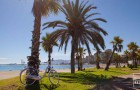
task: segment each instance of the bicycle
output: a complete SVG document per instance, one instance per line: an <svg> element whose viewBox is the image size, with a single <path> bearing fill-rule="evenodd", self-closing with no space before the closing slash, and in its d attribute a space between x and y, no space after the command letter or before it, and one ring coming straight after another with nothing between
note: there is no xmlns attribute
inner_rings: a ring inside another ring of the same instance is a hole
<svg viewBox="0 0 140 90"><path fill-rule="evenodd" d="M40 73L39 75L39 70L35 68L32 67L28 67L24 69L20 72L20 82L25 85L30 85L34 84L36 80L40 80L45 77L47 72L48 72L48 76L49 80L52 84L58 84L59 82L59 75L56 70L55 70L50 66L52 65L48 65L46 68L44 73L42 77ZM29 81L27 81L28 78ZM48 71L49 69L49 73Z"/></svg>

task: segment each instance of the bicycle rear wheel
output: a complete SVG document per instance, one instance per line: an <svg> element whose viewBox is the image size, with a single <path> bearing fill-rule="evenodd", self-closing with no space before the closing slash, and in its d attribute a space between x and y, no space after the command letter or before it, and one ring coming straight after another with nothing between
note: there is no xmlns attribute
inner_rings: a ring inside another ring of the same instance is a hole
<svg viewBox="0 0 140 90"><path fill-rule="evenodd" d="M49 81L53 84L58 84L59 82L59 74L54 70L50 70L48 75L49 79Z"/></svg>
<svg viewBox="0 0 140 90"><path fill-rule="evenodd" d="M20 82L25 85L32 85L36 80L30 78L27 76L34 75L37 73L36 69L32 68L26 68L22 70L20 74Z"/></svg>

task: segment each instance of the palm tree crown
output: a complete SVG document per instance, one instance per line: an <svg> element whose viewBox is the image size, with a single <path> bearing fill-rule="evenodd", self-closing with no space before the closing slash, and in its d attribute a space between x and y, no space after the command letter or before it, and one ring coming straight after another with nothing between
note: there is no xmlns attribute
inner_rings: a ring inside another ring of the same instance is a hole
<svg viewBox="0 0 140 90"><path fill-rule="evenodd" d="M57 30L52 33L54 35L53 39L59 38L61 42L60 46L63 46L64 42L65 44L65 52L66 50L67 44L71 36L71 38L75 41L73 41L75 45L75 49L78 50L78 44L80 47L81 43L83 45L85 44L87 47L88 52L91 53L90 50L89 45L88 45L90 41L95 47L95 48L99 48L100 45L104 50L104 48L105 46L103 38L100 33L104 33L102 34L107 35L107 32L102 29L96 22L96 20L99 21L105 22L107 21L101 18L91 19L91 17L99 13L94 13L88 14L90 10L96 9L96 7L92 5L86 6L87 3L83 4L83 2L79 4L79 0L76 0L75 5L74 2L70 2L70 0L67 0L67 2L64 0L63 0L64 6L59 8L65 14L66 18L66 22L62 21L56 21L44 23L44 29L50 27L61 27L61 28Z"/></svg>
<svg viewBox="0 0 140 90"><path fill-rule="evenodd" d="M113 49L116 51L121 52L121 51L123 47L122 43L123 41L119 36L115 36L113 41L110 42L113 44Z"/></svg>
<svg viewBox="0 0 140 90"><path fill-rule="evenodd" d="M41 16L48 16L50 12L51 14L52 12L56 14L57 14L59 9L57 8L59 8L59 4L60 0L34 0L34 2L32 10L34 16L38 15L40 10L41 14Z"/></svg>
<svg viewBox="0 0 140 90"><path fill-rule="evenodd" d="M136 43L137 42L130 42L127 46L129 51L130 51L131 58L134 58L132 59L136 58L136 53L139 47Z"/></svg>
<svg viewBox="0 0 140 90"><path fill-rule="evenodd" d="M44 23L44 29L46 28L53 27L53 28L57 27L60 29L58 29L52 33L52 40L60 40L60 47L64 47L63 46L65 43L64 51L66 52L68 41L69 43L70 38L72 39L71 42L72 46L71 57L71 63L75 63L74 59L75 55L75 52L77 52L79 47L82 45L86 45L87 49L89 54L91 54L90 48L89 46L89 42L92 43L95 48L99 48L99 45L103 50L105 47L104 40L101 34L102 33L103 35L107 35L107 32L100 27L96 22L96 21L100 21L105 22L107 21L101 18L92 19L90 18L98 13L94 13L88 14L90 11L96 9L96 7L92 5L87 5L87 3L84 4L84 2L80 3L79 4L79 0L76 0L74 4L73 0L71 3L70 0L63 0L63 7L60 7L60 9L64 14L66 17L66 22L62 21L56 21ZM73 66L72 66L73 68L75 67Z"/></svg>
<svg viewBox="0 0 140 90"><path fill-rule="evenodd" d="M127 46L129 50L133 52L138 51L136 50L140 47L134 42L130 42Z"/></svg>
<svg viewBox="0 0 140 90"><path fill-rule="evenodd" d="M51 40L50 34L46 34L46 36L44 37L42 37L43 42L42 40L42 46L45 51L48 52L52 53L53 50L52 49L53 46L58 46L58 44L54 41Z"/></svg>

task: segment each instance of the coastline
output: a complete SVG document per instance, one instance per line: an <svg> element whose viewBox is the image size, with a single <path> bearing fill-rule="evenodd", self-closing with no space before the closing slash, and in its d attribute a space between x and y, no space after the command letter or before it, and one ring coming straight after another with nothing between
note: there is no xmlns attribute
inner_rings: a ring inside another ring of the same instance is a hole
<svg viewBox="0 0 140 90"><path fill-rule="evenodd" d="M20 75L20 70L10 70L8 71L0 71L0 80L11 78L15 77ZM55 69L58 73L65 72L69 72L69 74L71 70L69 69ZM104 68L106 65L107 64L100 64L101 68ZM115 65L111 65L110 67L115 67ZM121 64L122 67L124 64ZM75 69L76 71L78 70L76 69ZM95 68L94 66L93 68ZM43 69L42 71L44 71Z"/></svg>
<svg viewBox="0 0 140 90"><path fill-rule="evenodd" d="M14 70L16 71L0 71L0 80L11 78L18 76L19 76L20 72L19 70Z"/></svg>
<svg viewBox="0 0 140 90"><path fill-rule="evenodd" d="M0 71L0 80L12 78L20 75L20 70L15 70L11 71ZM59 73L62 72L70 72L70 69L60 69L62 70L59 69L55 70Z"/></svg>

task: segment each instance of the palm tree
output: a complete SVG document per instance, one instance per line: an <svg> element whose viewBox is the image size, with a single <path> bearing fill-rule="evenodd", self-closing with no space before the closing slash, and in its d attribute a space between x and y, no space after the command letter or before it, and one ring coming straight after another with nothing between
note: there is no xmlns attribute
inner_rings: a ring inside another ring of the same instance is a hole
<svg viewBox="0 0 140 90"><path fill-rule="evenodd" d="M107 49L106 51L105 49L104 55L101 56L101 57L104 61L106 64L110 58L111 54L112 54L112 50L111 49Z"/></svg>
<svg viewBox="0 0 140 90"><path fill-rule="evenodd" d="M136 58L137 56L136 51L137 51L139 47L135 42L131 42L127 45L128 49L129 51L130 49L131 58L133 59L133 63L134 67L137 67L137 63Z"/></svg>
<svg viewBox="0 0 140 90"><path fill-rule="evenodd" d="M128 59L130 59L130 52L127 50L125 50L124 53L126 59L127 65L128 67Z"/></svg>
<svg viewBox="0 0 140 90"><path fill-rule="evenodd" d="M101 52L99 48L98 51L97 49L95 54L96 58L96 68L99 69L100 69L100 64L99 66L100 58L100 54Z"/></svg>
<svg viewBox="0 0 140 90"><path fill-rule="evenodd" d="M80 56L78 52L77 51L76 58L78 66L78 71L80 71Z"/></svg>
<svg viewBox="0 0 140 90"><path fill-rule="evenodd" d="M42 46L46 53L47 51L48 53L48 65L51 65L51 54L53 51L53 46L57 46L59 45L55 42L57 41L52 41L50 36L51 35L46 33L46 36L42 37L43 42L42 40Z"/></svg>
<svg viewBox="0 0 140 90"><path fill-rule="evenodd" d="M115 36L113 41L111 41L111 44L113 44L113 51L111 55L109 60L108 61L106 65L105 70L108 70L112 59L113 55L115 51L120 52L121 52L121 51L123 47L122 43L123 41L119 36Z"/></svg>
<svg viewBox="0 0 140 90"><path fill-rule="evenodd" d="M40 32L41 22L41 18L42 16L46 16L49 15L50 12L54 12L56 15L58 12L59 0L34 0L32 11L35 19L34 22L34 30L32 32L32 46L30 47L31 49L31 56L28 57L28 66L35 66L36 63L37 67L38 69L39 67L39 62L40 64L39 55L40 37Z"/></svg>
<svg viewBox="0 0 140 90"><path fill-rule="evenodd" d="M120 65L120 61L121 57L118 53L114 53L113 55L113 59L115 63L116 67L116 68L121 67Z"/></svg>
<svg viewBox="0 0 140 90"><path fill-rule="evenodd" d="M66 17L66 21L58 21L48 22L44 24L44 29L47 28L51 27L56 28L54 27L59 27L59 29L58 29L52 33L52 39L56 39L60 40L60 47L63 47L64 43L65 45L64 50L66 53L67 45L68 43L71 38L71 73L75 73L75 54L78 50L78 46L79 47L82 45L86 45L87 49L89 54L91 54L90 48L89 46L89 42L93 44L92 45L96 48L99 48L99 45L103 50L105 47L104 40L101 34L102 33L103 35L107 35L107 32L102 29L96 22L96 21L100 21L105 22L107 21L101 18L92 19L90 18L98 13L94 13L88 14L90 11L96 9L96 7L92 5L88 5L86 2L84 5L84 2L80 3L79 4L79 0L75 0L75 4L73 1L71 3L70 0L63 0L63 7L60 7L60 9L64 14Z"/></svg>
<svg viewBox="0 0 140 90"><path fill-rule="evenodd" d="M138 65L140 64L140 47L137 51L137 55Z"/></svg>
<svg viewBox="0 0 140 90"><path fill-rule="evenodd" d="M78 57L77 61L78 59L78 70L81 70L82 72L83 63L82 62L82 58L84 58L85 53L86 49L80 47L79 49L78 47L77 57Z"/></svg>
<svg viewBox="0 0 140 90"><path fill-rule="evenodd" d="M31 39L32 43L32 46L30 47L31 51L31 56L26 57L28 58L28 65L30 68L30 66L34 67L38 69L39 67L40 62L39 58L39 54L40 38L40 32L41 22L41 18L42 16L46 16L49 15L50 12L54 12L55 14L58 13L59 0L34 0L33 6L32 8L32 12L34 16L35 20L34 21L34 30L32 32L32 41ZM36 81L37 84L40 84L38 83L40 82ZM31 80L27 80L27 82L29 81ZM36 74L38 74L37 72Z"/></svg>

